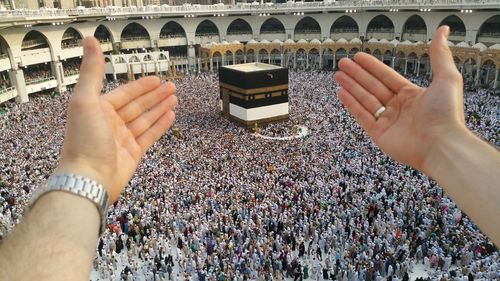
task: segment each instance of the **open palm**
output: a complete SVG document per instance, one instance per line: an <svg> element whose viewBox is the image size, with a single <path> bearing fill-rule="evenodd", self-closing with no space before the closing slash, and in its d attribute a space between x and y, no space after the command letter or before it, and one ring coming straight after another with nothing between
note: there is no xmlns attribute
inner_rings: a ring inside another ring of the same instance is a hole
<svg viewBox="0 0 500 281"><path fill-rule="evenodd" d="M104 74L104 59L98 42L93 38L85 38L84 43L84 56L80 72L80 77L70 102L64 145L58 171L76 173L93 179L104 185L108 192L111 203L115 201L135 171L142 156L149 148L173 124L175 117L174 109L176 105L175 86L171 83L160 84L160 80L156 77L146 77L119 87L107 94L100 96Z"/></svg>
<svg viewBox="0 0 500 281"><path fill-rule="evenodd" d="M370 55L363 53L356 54L354 60L342 59L339 64L340 71L335 75L342 88L338 96L355 118L380 148L394 159L412 166L421 170L432 147L440 137L451 134L456 130L465 130L463 111L462 80L453 63L448 63L444 60L453 60L447 44L447 27L442 27L437 31L431 44L430 55L434 73L432 85L425 89L413 84L395 71ZM386 106L386 111L381 114L380 118L376 119L373 114L382 106Z"/></svg>

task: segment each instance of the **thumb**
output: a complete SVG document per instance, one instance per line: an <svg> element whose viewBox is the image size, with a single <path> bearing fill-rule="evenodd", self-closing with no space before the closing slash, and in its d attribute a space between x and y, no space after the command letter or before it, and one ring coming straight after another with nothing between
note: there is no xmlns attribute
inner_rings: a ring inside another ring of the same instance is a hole
<svg viewBox="0 0 500 281"><path fill-rule="evenodd" d="M99 42L93 37L86 37L83 41L83 58L80 70L80 75L76 86L75 87L75 98L81 98L89 102L93 101L97 101L101 92L104 73L104 59Z"/></svg>
<svg viewBox="0 0 500 281"><path fill-rule="evenodd" d="M450 29L448 26L445 25L438 28L435 33L433 37L429 51L433 75L432 80L448 80L456 78L459 73L455 65L451 51L448 45L448 36Z"/></svg>

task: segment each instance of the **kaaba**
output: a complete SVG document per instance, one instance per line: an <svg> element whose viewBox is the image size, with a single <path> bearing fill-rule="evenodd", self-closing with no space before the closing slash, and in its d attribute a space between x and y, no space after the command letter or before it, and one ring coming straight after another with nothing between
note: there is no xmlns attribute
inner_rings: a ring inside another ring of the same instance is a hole
<svg viewBox="0 0 500 281"><path fill-rule="evenodd" d="M219 69L220 103L220 109L223 116L239 124L249 127L259 124L288 120L289 116L288 101L288 69L273 65L261 63L248 63L244 64L240 64L224 66Z"/></svg>

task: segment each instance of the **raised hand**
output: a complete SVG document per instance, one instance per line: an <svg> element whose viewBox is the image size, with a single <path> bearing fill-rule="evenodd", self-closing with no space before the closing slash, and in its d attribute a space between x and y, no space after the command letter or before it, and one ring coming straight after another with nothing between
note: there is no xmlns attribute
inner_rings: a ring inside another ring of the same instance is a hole
<svg viewBox="0 0 500 281"><path fill-rule="evenodd" d="M433 82L428 88L422 88L411 83L391 68L370 55L360 52L354 56L354 60L342 59L339 63L340 70L335 77L342 87L338 95L343 103L368 134L382 150L394 159L412 166L420 170L425 170L425 163L434 146L443 138L452 137L466 130L463 111L463 85L462 78L455 66L447 41L449 30L448 26L442 26L435 33L430 48L430 56L433 69ZM383 106L387 109L377 119L374 114Z"/></svg>
<svg viewBox="0 0 500 281"><path fill-rule="evenodd" d="M86 38L83 43L84 49L84 55L81 67L79 80L70 101L64 144L59 165L57 169L60 172L70 172L91 178L102 184L108 191L110 203L116 201L119 195L132 176L141 158L151 145L162 136L174 121L175 117L174 109L177 103L174 84L170 83L160 84L159 78L153 76L140 79L117 88L105 95L100 95L104 73L104 58L99 43L93 38Z"/></svg>

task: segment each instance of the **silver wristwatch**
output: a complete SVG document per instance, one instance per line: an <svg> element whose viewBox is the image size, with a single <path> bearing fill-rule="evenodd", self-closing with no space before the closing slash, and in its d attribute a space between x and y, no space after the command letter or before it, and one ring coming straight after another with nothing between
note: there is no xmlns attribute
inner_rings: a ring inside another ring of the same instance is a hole
<svg viewBox="0 0 500 281"><path fill-rule="evenodd" d="M38 199L44 195L52 191L63 191L75 194L88 199L94 203L97 208L99 213L101 216L101 223L99 235L103 233L107 225L106 220L107 222L108 195L104 187L95 181L79 175L67 173L57 173L50 176L46 183L37 190L31 200L30 209Z"/></svg>

